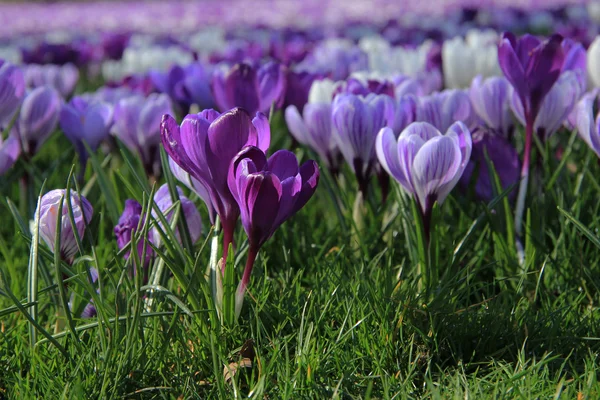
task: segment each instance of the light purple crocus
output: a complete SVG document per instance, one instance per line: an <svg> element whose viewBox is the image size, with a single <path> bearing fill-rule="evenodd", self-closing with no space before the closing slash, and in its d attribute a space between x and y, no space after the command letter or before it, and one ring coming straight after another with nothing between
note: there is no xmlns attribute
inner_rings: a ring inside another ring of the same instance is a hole
<svg viewBox="0 0 600 400"><path fill-rule="evenodd" d="M346 161L351 167L356 175L360 191L366 196L369 179L373 170L375 159L375 139L380 129L388 124L393 118L394 107L392 98L386 95L375 95L371 94L365 97L349 94L339 94L334 99L332 111L332 116L334 129L333 134L337 144Z"/></svg>
<svg viewBox="0 0 600 400"><path fill-rule="evenodd" d="M520 163L519 154L508 140L486 129L477 129L472 135L472 151L470 160L460 180L461 187L468 188L471 184L475 171L477 171L474 186L475 195L482 200L488 202L494 198L494 194L491 177L486 158L486 153L496 172L500 181L501 187L504 190L518 183L520 175ZM507 194L509 198L514 200L516 196L516 189Z"/></svg>
<svg viewBox="0 0 600 400"><path fill-rule="evenodd" d="M184 170L170 157L168 157L170 169L175 178L184 184L201 198L207 207L209 217L211 224L215 224L216 213L213 205L212 204L209 192L203 184Z"/></svg>
<svg viewBox="0 0 600 400"><path fill-rule="evenodd" d="M446 132L453 123L457 121L463 122L467 127L471 127L475 122L475 115L472 107L467 90L455 89L449 89L441 92L437 92L427 96L420 97L417 104L415 121L422 122L426 122L432 125L441 132Z"/></svg>
<svg viewBox="0 0 600 400"><path fill-rule="evenodd" d="M578 132L578 134L595 153L600 157L600 114L596 115L594 108L596 101L596 96L590 96L584 96L577 104L573 112L575 126Z"/></svg>
<svg viewBox="0 0 600 400"><path fill-rule="evenodd" d="M245 108L252 116L257 112L268 113L273 103L278 110L283 104L286 88L286 67L274 62L270 62L258 68L246 63L236 64L229 69L221 68L216 70L213 75L211 85L214 97L219 110L224 111L237 107Z"/></svg>
<svg viewBox="0 0 600 400"><path fill-rule="evenodd" d="M569 70L562 73L545 97L542 103L534 122L533 129L534 131L542 141L547 139L559 129L573 110L577 102L583 93L584 87L582 87L580 76L577 72ZM510 105L513 112L517 118L522 124L526 124L525 113L522 104L517 94L513 91L510 97Z"/></svg>
<svg viewBox="0 0 600 400"><path fill-rule="evenodd" d="M228 248L233 239L233 235L239 212L239 207L232 195L227 184L227 176L232 158L245 146L257 146L266 152L270 143L270 129L268 120L264 114L258 112L253 120L245 109L235 108L220 115L215 110L205 110L198 114L186 116L179 127L174 118L169 115L164 115L161 125L161 135L163 144L168 155L185 171L200 182L207 189L212 204L221 221L224 235L223 259L227 259Z"/></svg>
<svg viewBox="0 0 600 400"><path fill-rule="evenodd" d="M20 68L8 62L6 62L0 59L0 131L9 124L15 113L18 109L25 94L25 85L23 72Z"/></svg>
<svg viewBox="0 0 600 400"><path fill-rule="evenodd" d="M232 161L228 176L228 184L232 194L241 210L241 220L248 238L249 246L247 262L236 295L236 315L239 315L245 290L249 282L252 269L257 255L260 248L273 234L279 226L302 208L309 200L315 192L319 179L319 169L315 161L309 160L299 167L296 157L292 152L285 150L280 150L276 152L268 159L262 150L254 146L250 146L245 148L236 155Z"/></svg>
<svg viewBox="0 0 600 400"><path fill-rule="evenodd" d="M377 136L376 150L379 161L383 168L400 183L402 187L419 202L426 234L429 234L431 213L435 202L442 204L450 192L458 182L464 171L471 156L472 144L470 131L464 123L458 121L450 126L445 135L428 122L416 122L409 125L400 135L397 140L392 130L387 127L382 129Z"/></svg>
<svg viewBox="0 0 600 400"><path fill-rule="evenodd" d="M45 86L34 89L26 94L25 98L22 103L18 118L13 128L20 137L24 153L31 156L37 152L43 144L55 130L58 122L62 101L61 97L57 91L51 87Z"/></svg>
<svg viewBox="0 0 600 400"><path fill-rule="evenodd" d="M514 130L514 125L510 109L509 92L510 94L510 85L504 77L491 77L484 80L481 76L477 76L472 82L469 92L472 107L479 118L482 120L486 127L501 135L506 138L510 138Z"/></svg>
<svg viewBox="0 0 600 400"><path fill-rule="evenodd" d="M168 94L184 115L188 113L190 108L193 104L197 105L201 110L214 107L214 100L212 95L210 86L211 74L210 70L199 62L195 62L185 67L181 67L176 65L171 67L168 72L151 71L149 74L153 84L159 92Z"/></svg>
<svg viewBox="0 0 600 400"><path fill-rule="evenodd" d="M147 99L142 96L134 96L118 101L114 109L114 123L111 130L112 134L119 139L132 151L139 154L147 174L153 177L159 177L161 168L160 151L161 140L160 131L160 125L163 114L173 114L170 98L165 94L151 94Z"/></svg>
<svg viewBox="0 0 600 400"><path fill-rule="evenodd" d="M5 139L0 138L0 176L5 174L15 163L21 153L21 144L18 136L15 131L11 131L13 132Z"/></svg>
<svg viewBox="0 0 600 400"><path fill-rule="evenodd" d="M181 206L180 219L184 218L188 228L192 244L198 241L202 232L202 226L201 217L194 203L185 196L181 188L177 187L176 188ZM174 219L174 211L172 207L175 201L171 195L167 184L163 184L156 192L154 196L154 200L158 208L169 224ZM158 227L153 228L151 242L158 246L162 240L159 232L159 228L164 231L165 228L159 218L156 210L153 207L151 215L157 221ZM175 235L178 241L181 242L181 235L178 228L175 228Z"/></svg>
<svg viewBox="0 0 600 400"><path fill-rule="evenodd" d="M79 156L81 165L84 167L87 161L88 154L84 143L86 143L92 151L96 150L102 141L108 137L113 118L113 108L110 104L101 102L88 102L83 97L76 96L68 103L63 106L60 115L60 125L65 135L73 144Z"/></svg>
<svg viewBox="0 0 600 400"><path fill-rule="evenodd" d="M127 247L128 249L124 255L126 261L130 256L130 251L129 249L132 237L135 235L138 229L142 230L142 225L139 221L144 219L142 207L140 203L133 199L127 199L125 202L125 206L122 214L119 219L118 223L114 228L114 232L119 250ZM144 240L143 238L137 241L137 252L138 258L141 262L142 268L145 270L151 259L153 251L149 243L146 243L146 252L144 256ZM151 230L149 234L148 240L151 236ZM145 273L143 277L147 277Z"/></svg>
<svg viewBox="0 0 600 400"><path fill-rule="evenodd" d="M43 195L39 202L39 207L36 211L36 216L39 211L39 219L37 222L40 236L54 254L55 251L56 233L57 222L61 224L60 249L59 248L61 258L67 262L71 262L77 252L77 242L70 219L68 201L70 201L76 230L79 237L83 237L87 223L92 219L93 209L89 201L84 197L72 190L70 192L70 199L67 199L67 194L65 189L55 189ZM62 212L60 216L57 214L62 200Z"/></svg>
<svg viewBox="0 0 600 400"><path fill-rule="evenodd" d="M50 86L54 88L60 93L63 98L66 98L72 94L79 79L79 71L75 65L68 63L63 65L58 65L48 64L42 65L32 64L25 66L25 80L28 87L33 88L44 86Z"/></svg>

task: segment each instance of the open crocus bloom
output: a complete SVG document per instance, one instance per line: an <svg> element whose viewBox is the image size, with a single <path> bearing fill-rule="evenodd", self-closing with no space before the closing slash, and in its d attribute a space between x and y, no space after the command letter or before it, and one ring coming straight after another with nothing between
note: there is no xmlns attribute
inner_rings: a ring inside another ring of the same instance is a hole
<svg viewBox="0 0 600 400"><path fill-rule="evenodd" d="M416 122L411 124L396 138L392 130L384 127L378 134L376 145L377 154L380 162L384 169L400 183L405 190L417 199L424 214L429 214L435 202L442 203L461 177L470 158L472 146L471 135L465 124L461 122L455 122L444 135L431 124L422 122Z"/></svg>

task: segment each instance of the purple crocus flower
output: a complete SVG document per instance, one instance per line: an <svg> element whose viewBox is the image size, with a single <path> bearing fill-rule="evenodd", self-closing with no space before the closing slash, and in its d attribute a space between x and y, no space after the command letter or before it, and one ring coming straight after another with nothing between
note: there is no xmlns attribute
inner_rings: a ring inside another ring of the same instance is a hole
<svg viewBox="0 0 600 400"><path fill-rule="evenodd" d="M170 169L175 178L184 184L191 190L195 193L200 197L207 207L209 217L211 224L214 224L216 216L216 213L213 205L212 204L209 192L203 184L184 170L170 157L168 157Z"/></svg>
<svg viewBox="0 0 600 400"><path fill-rule="evenodd" d="M114 109L114 124L110 132L118 138L132 151L140 154L142 162L147 173L154 177L160 176L161 163L160 158L160 146L161 142L160 131L160 125L163 114L173 114L170 100L166 94L153 94L146 98L139 96L134 96L118 101Z"/></svg>
<svg viewBox="0 0 600 400"><path fill-rule="evenodd" d="M120 250L126 247L129 248L132 237L135 235L137 230L143 228L139 220L143 220L142 207L139 202L133 199L126 199L124 210L120 217L118 223L114 228L114 232L117 241L117 245ZM153 251L150 245L146 243L146 255L143 254L144 240L142 239L137 242L137 251L138 257L141 261L144 269L148 264L152 256ZM128 250L123 257L127 260L130 256L130 250Z"/></svg>
<svg viewBox="0 0 600 400"><path fill-rule="evenodd" d="M522 105L526 131L525 136L525 146L521 174L521 180L515 213L515 228L517 235L520 235L529 174L532 140L534 125L543 101L561 74L565 58L565 54L562 45L563 38L559 35L552 35L548 41L544 42L531 35L525 35L518 40L512 33L504 33L498 49L498 57L501 70L514 89Z"/></svg>
<svg viewBox="0 0 600 400"><path fill-rule="evenodd" d="M91 103L81 97L77 96L72 99L70 103L64 105L60 113L60 125L65 135L73 144L80 158L81 165L84 166L87 160L88 155L84 143L88 145L92 151L96 150L102 141L108 137L110 128L113 120L113 108L110 104L101 102Z"/></svg>
<svg viewBox="0 0 600 400"><path fill-rule="evenodd" d="M409 94L399 98L394 103L394 117L388 125L394 132L398 136L410 124L416 121L417 115L418 101L417 97Z"/></svg>
<svg viewBox="0 0 600 400"><path fill-rule="evenodd" d="M258 112L268 113L273 103L278 110L283 104L286 88L286 67L272 61L258 68L246 63L236 64L228 69L218 69L214 72L211 85L215 101L219 109L223 111L238 107L244 108L252 115Z"/></svg>
<svg viewBox="0 0 600 400"><path fill-rule="evenodd" d="M60 93L63 98L66 98L72 94L79 79L79 71L73 64L57 65L48 64L46 65L40 65L32 64L25 67L25 80L28 87L35 88L42 86L50 86L54 88Z"/></svg>
<svg viewBox="0 0 600 400"><path fill-rule="evenodd" d="M333 134L339 148L346 161L351 167L356 175L360 190L365 197L368 186L368 182L375 162L375 141L378 131L391 121L394 110L393 100L388 95L375 95L371 94L365 97L348 94L340 94L335 97L332 110L332 117L334 129Z"/></svg>
<svg viewBox="0 0 600 400"><path fill-rule="evenodd" d="M55 189L43 195L39 202L39 209L36 210L36 216L39 211L39 219L37 222L40 236L54 254L55 250L56 232L57 222L61 224L60 251L61 258L67 262L72 262L73 258L77 252L77 243L70 219L68 205L67 201L70 201L77 233L80 238L83 237L86 225L91 220L93 213L93 208L87 199L71 189L70 194L70 199L66 198L67 194L65 189ZM62 201L62 212L59 217L58 213L61 201Z"/></svg>
<svg viewBox="0 0 600 400"><path fill-rule="evenodd" d="M81 318L85 319L94 318L97 314L97 310L93 302L92 298L84 308L81 314ZM91 284L95 284L97 281L99 276L98 272L96 268L91 267L89 270L89 273L92 280ZM99 290L96 291L99 293Z"/></svg>
<svg viewBox="0 0 600 400"><path fill-rule="evenodd" d="M401 184L403 188L417 200L421 209L426 234L429 235L429 225L434 202L442 204L446 197L458 182L466 167L471 155L472 144L470 131L464 123L458 121L451 125L444 135L431 124L424 122L416 122L409 125L400 135L398 140L390 128L382 128L377 137L376 150L379 161L383 168Z"/></svg>
<svg viewBox="0 0 600 400"><path fill-rule="evenodd" d="M122 58L124 51L128 44L130 39L131 35L127 33L118 33L108 32L103 35L102 40L102 47L104 56L108 59L115 60L119 60Z"/></svg>
<svg viewBox="0 0 600 400"><path fill-rule="evenodd" d="M562 64L561 74L567 71L572 71L576 72L582 91L585 91L587 86L587 54L586 50L582 45L582 44L571 39L564 39L562 42L562 47L565 54L563 65Z"/></svg>
<svg viewBox="0 0 600 400"><path fill-rule="evenodd" d="M21 146L19 138L17 134L13 131L5 140L0 137L0 176L4 174L9 169L12 167L20 155L21 153Z"/></svg>
<svg viewBox="0 0 600 400"><path fill-rule="evenodd" d="M503 77L491 77L483 80L481 76L477 76L472 82L469 93L471 104L478 117L484 122L485 126L507 138L511 137L514 129L514 125L510 110L509 94L510 86L507 80Z"/></svg>
<svg viewBox="0 0 600 400"><path fill-rule="evenodd" d="M361 77L352 76L336 88L336 94L343 93L366 96L371 93L378 95L381 94L387 95L393 99L395 96L395 86L393 82L384 80L372 79L361 79Z"/></svg>
<svg viewBox="0 0 600 400"><path fill-rule="evenodd" d="M0 130L9 124L15 113L19 107L25 94L25 85L23 72L20 68L10 63L4 61L0 59Z"/></svg>
<svg viewBox="0 0 600 400"><path fill-rule="evenodd" d="M39 150L42 144L46 141L56 128L59 117L62 101L58 92L51 87L45 86L34 89L28 93L22 103L18 118L13 128L20 137L22 144L24 153L31 156Z"/></svg>
<svg viewBox="0 0 600 400"><path fill-rule="evenodd" d="M458 89L449 89L426 96L420 96L416 111L416 117L415 121L423 122L427 122L442 132L446 132L455 121L462 121L466 126L471 127L475 121L475 117L467 91Z"/></svg>
<svg viewBox="0 0 600 400"><path fill-rule="evenodd" d="M253 120L245 109L235 108L220 115L215 110L205 110L199 114L186 116L180 127L170 115L163 116L161 127L161 135L163 144L168 155L185 171L200 182L207 189L212 204L222 223L224 235L224 257L226 261L228 248L233 239L233 234L239 213L239 208L227 185L227 176L230 162L239 151L246 146L256 146L266 151L270 143L270 129L268 121L265 115L258 112Z"/></svg>
<svg viewBox="0 0 600 400"><path fill-rule="evenodd" d="M250 146L245 148L236 155L232 161L228 176L228 184L232 194L241 209L241 220L248 238L249 246L248 258L241 281L236 294L236 315L239 315L245 290L249 282L253 265L260 248L273 234L279 226L302 208L309 200L315 192L319 179L319 169L315 161L309 160L299 167L296 157L292 152L285 150L280 150L276 152L268 159L262 150L254 146Z"/></svg>
<svg viewBox="0 0 600 400"><path fill-rule="evenodd" d="M541 140L545 140L558 130L573 110L577 102L583 93L583 89L579 75L576 71L564 71L544 99L534 122L533 129L537 134ZM510 97L510 105L515 115L520 122L526 124L525 113L522 104L517 94L514 91Z"/></svg>
<svg viewBox="0 0 600 400"><path fill-rule="evenodd" d="M492 183L485 156L486 152L499 178L502 189L503 191L512 185L518 183L520 176L520 162L518 153L508 140L485 129L477 129L472 136L472 149L471 158L465 169L460 181L461 187L466 188L470 186L475 170L478 168L475 185L474 183L475 194L478 198L487 202L492 201L494 194ZM509 198L514 199L516 196L516 191L514 190L509 194Z"/></svg>
<svg viewBox="0 0 600 400"><path fill-rule="evenodd" d="M201 109L213 108L214 102L210 86L210 73L206 67L199 63L195 62L185 67L181 67L176 65L171 67L167 73L155 71L150 72L150 77L155 88L161 93L165 93L169 95L175 104L176 103L183 113L189 112L191 105L195 104Z"/></svg>
<svg viewBox="0 0 600 400"><path fill-rule="evenodd" d="M202 231L202 226L201 217L194 203L186 197L185 197L181 188L177 187L178 196L181 206L181 214L180 218L184 218L187 225L192 243L195 243L200 238ZM171 208L174 203L167 184L163 184L157 191L154 196L154 200L158 208L165 218L170 224L174 216L174 212ZM158 246L161 240L160 234L156 226L152 232L152 236L151 241ZM157 222L159 227L164 231L164 227L161 222L155 209L153 207L152 212L152 216ZM175 235L179 242L181 242L180 232L176 228Z"/></svg>
<svg viewBox="0 0 600 400"><path fill-rule="evenodd" d="M306 71L297 72L288 67L287 71L285 97L284 95L283 109L287 109L288 107L294 105L299 112L302 112L309 99L309 92L314 81L322 77L322 75Z"/></svg>

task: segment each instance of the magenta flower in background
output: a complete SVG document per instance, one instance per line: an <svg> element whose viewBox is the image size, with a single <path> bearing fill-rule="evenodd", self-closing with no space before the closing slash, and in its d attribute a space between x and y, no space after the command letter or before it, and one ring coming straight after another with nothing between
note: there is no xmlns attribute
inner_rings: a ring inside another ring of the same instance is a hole
<svg viewBox="0 0 600 400"><path fill-rule="evenodd" d="M8 62L6 62L0 59L0 131L9 124L15 113L18 109L25 94L25 89L24 74L20 68Z"/></svg>
<svg viewBox="0 0 600 400"><path fill-rule="evenodd" d="M220 115L215 110L205 110L198 114L186 116L180 126L176 122L170 115L165 115L161 124L161 134L163 145L168 154L180 167L203 185L209 193L210 201L220 218L224 234L224 252L223 259L227 258L228 245L232 242L234 230L240 210L227 185L227 176L232 158L245 146L257 146L266 152L270 143L270 129L268 121L264 114L258 113L254 119L244 109L235 108Z"/></svg>
<svg viewBox="0 0 600 400"><path fill-rule="evenodd" d="M494 198L494 194L490 172L488 169L485 156L486 152L489 159L493 165L495 170L499 177L502 191L517 183L520 177L520 161L518 153L508 140L485 129L479 129L472 133L472 150L471 157L460 180L461 187L467 188L473 183L471 182L477 167L474 186L475 194L479 199L488 202ZM513 200L516 196L516 190L512 190L507 196Z"/></svg>
<svg viewBox="0 0 600 400"><path fill-rule="evenodd" d="M379 130L385 126L393 119L394 108L393 99L386 95L375 95L371 94L365 97L348 94L340 94L335 97L332 110L333 132L337 145L346 161L351 167L356 175L360 191L366 196L369 179L373 170L375 159L375 140Z"/></svg>
<svg viewBox="0 0 600 400"><path fill-rule="evenodd" d="M469 92L469 95L473 109L477 115L483 122L486 127L506 138L510 138L514 130L514 125L510 109L510 85L504 77L491 77L483 80L481 76L477 76L472 82Z"/></svg>
<svg viewBox="0 0 600 400"><path fill-rule="evenodd" d="M197 62L184 67L176 66L171 67L168 72L151 71L149 75L154 86L159 92L168 94L174 102L184 114L188 113L191 105L196 104L200 110L214 107L214 100L212 95L210 86L211 74L208 68Z"/></svg>
<svg viewBox="0 0 600 400"><path fill-rule="evenodd" d="M202 231L202 226L201 217L194 203L186 197L181 189L177 187L178 196L181 205L180 218L184 218L186 222L192 243L195 243L200 238ZM170 209L174 205L174 200L171 195L167 184L163 184L157 191L154 196L154 200L158 208L165 218L169 224L174 217L174 210ZM154 227L152 231L151 242L157 246L160 245L161 237L158 228ZM160 228L164 231L164 227L158 216L157 211L153 208L151 214ZM177 240L181 243L181 236L177 227L175 233Z"/></svg>
<svg viewBox="0 0 600 400"><path fill-rule="evenodd" d="M52 87L45 86L34 89L27 94L22 103L18 118L13 128L20 137L24 153L30 156L36 153L40 149L42 145L56 129L62 104L62 100L58 92Z"/></svg>
<svg viewBox="0 0 600 400"><path fill-rule="evenodd" d="M71 101L63 106L60 112L60 125L65 135L73 144L79 156L81 165L85 166L88 155L84 142L88 145L92 151L96 150L102 141L108 137L110 128L113 120L113 108L110 104L101 102L91 103L87 102L83 97L76 96Z"/></svg>
<svg viewBox="0 0 600 400"><path fill-rule="evenodd" d="M156 177L160 176L161 169L160 150L161 141L160 130L160 123L164 114L173 114L170 99L166 94L151 94L147 99L142 96L133 96L118 101L114 109L114 123L111 129L111 133L118 138L132 151L139 154L146 171L150 176Z"/></svg>
<svg viewBox="0 0 600 400"><path fill-rule="evenodd" d="M237 107L245 108L252 116L257 112L269 113L270 108L274 103L276 110L282 107L285 96L286 88L286 66L273 62L269 62L258 68L246 63L237 64L227 69L218 69L214 72L211 83L212 90L216 104L221 111L225 111Z"/></svg>
<svg viewBox="0 0 600 400"><path fill-rule="evenodd" d="M65 189L55 189L43 195L39 202L39 207L36 211L36 216L39 211L39 220L37 221L40 238L46 243L53 253L56 251L55 247L57 222L61 224L60 250L60 256L64 261L71 262L78 250L76 238L72 226L69 214L68 205L68 201L70 201L77 233L80 238L83 238L86 226L90 221L93 215L93 208L87 199L71 189L70 194L70 199L66 198L67 194ZM62 212L59 217L58 213L62 199Z"/></svg>
<svg viewBox="0 0 600 400"><path fill-rule="evenodd" d="M268 160L263 150L253 146L248 146L238 153L232 161L228 176L228 186L241 211L241 220L248 238L249 246L248 258L241 281L236 294L236 316L240 312L244 294L249 281L254 262L260 248L273 234L280 225L296 213L310 200L316 189L319 179L319 169L316 162L311 160L299 167L296 157L292 152L285 150L280 150L274 153Z"/></svg>
<svg viewBox="0 0 600 400"><path fill-rule="evenodd" d="M400 183L402 187L418 201L422 212L426 234L429 234L429 224L434 203L442 204L447 196L458 182L464 171L471 156L472 144L470 131L464 123L458 121L450 126L445 135L428 122L416 122L409 125L400 135L398 140L390 128L383 128L377 136L376 152L380 163L385 170Z"/></svg>
<svg viewBox="0 0 600 400"><path fill-rule="evenodd" d="M26 66L24 70L26 85L30 88L36 88L42 86L50 86L54 88L60 93L63 98L67 98L72 94L79 79L79 70L72 64L69 63L64 65L57 65L49 64L43 65L31 64Z"/></svg>

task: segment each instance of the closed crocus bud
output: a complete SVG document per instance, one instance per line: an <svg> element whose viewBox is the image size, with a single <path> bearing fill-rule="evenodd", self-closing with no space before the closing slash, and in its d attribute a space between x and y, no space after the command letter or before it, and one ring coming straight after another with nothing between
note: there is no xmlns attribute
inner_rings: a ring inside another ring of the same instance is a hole
<svg viewBox="0 0 600 400"><path fill-rule="evenodd" d="M39 65L34 64L26 66L25 73L25 79L28 87L33 88L44 86L50 86L54 88L60 93L63 98L70 96L74 90L79 78L79 72L76 66L70 63L63 65L51 65L53 64Z"/></svg>
<svg viewBox="0 0 600 400"><path fill-rule="evenodd" d="M600 157L600 115L596 116L594 112L594 104L596 100L596 96L584 96L575 107L574 114L575 126L578 132L578 134L595 153Z"/></svg>
<svg viewBox="0 0 600 400"><path fill-rule="evenodd" d="M264 114L258 112L254 118L243 109L235 108L221 115L213 110L206 110L199 114L187 115L179 126L172 116L164 115L161 125L161 134L163 146L170 157L185 171L200 182L207 189L212 204L221 221L224 235L224 259L233 238L233 234L239 213L239 207L232 196L227 184L227 176L231 160L244 146L257 146L266 152L270 143L270 129L268 120Z"/></svg>
<svg viewBox="0 0 600 400"><path fill-rule="evenodd" d="M20 155L21 153L21 146L19 138L17 134L13 131L5 140L0 137L0 176L4 174L9 169L12 167Z"/></svg>
<svg viewBox="0 0 600 400"><path fill-rule="evenodd" d="M294 154L286 150L277 151L268 159L262 150L252 145L243 149L232 161L228 176L228 185L241 210L241 218L249 243L248 257L243 276L236 293L236 317L240 313L245 290L249 282L252 269L260 247L269 239L280 225L296 213L310 200L316 189L319 179L319 169L315 161L309 160L299 167L298 162Z"/></svg>
<svg viewBox="0 0 600 400"><path fill-rule="evenodd" d="M184 218L186 222L192 243L194 243L200 238L202 231L202 226L201 217L196 207L193 202L183 195L183 191L177 186L178 197L181 205L180 218ZM171 208L174 202L167 184L163 184L155 193L154 200L160 211L164 216L169 224L174 216L174 212ZM159 245L162 240L157 228L154 228L152 236L153 243ZM153 218L157 221L158 224L164 232L164 228L154 208L153 207L152 214ZM176 227L175 234L177 239L181 242L181 236L179 231Z"/></svg>
<svg viewBox="0 0 600 400"><path fill-rule="evenodd" d="M81 97L75 96L70 103L64 105L60 113L60 125L65 135L74 145L79 156L81 164L85 165L88 155L84 143L88 145L92 151L96 150L102 141L108 137L110 128L113 120L113 108L110 104L101 102L93 103L89 103Z"/></svg>
<svg viewBox="0 0 600 400"><path fill-rule="evenodd" d="M61 223L60 252L60 256L64 261L71 262L77 251L77 242L69 214L68 200L70 202L73 213L74 224L79 237L83 238L86 225L92 219L93 213L93 208L87 199L74 191L70 190L70 200L67 196L66 190L62 189L55 189L43 195L39 202L39 207L36 211L36 216L39 212L39 219L38 223L39 235L52 251L55 252L56 232L57 223ZM62 200L62 212L60 216L57 214Z"/></svg>
<svg viewBox="0 0 600 400"><path fill-rule="evenodd" d="M565 71L560 77L545 97L542 103L534 123L533 129L538 135L541 140L545 140L558 130L573 110L577 102L583 93L583 88L576 72L574 71ZM525 124L525 116L522 104L515 91L510 97L510 105L515 115L520 122Z"/></svg>
<svg viewBox="0 0 600 400"><path fill-rule="evenodd" d="M270 62L258 68L246 63L236 64L229 69L217 69L213 75L211 86L216 103L221 112L237 107L245 108L251 115L259 112L268 113L274 103L276 109L281 108L284 100L286 84L286 67L274 62Z"/></svg>
<svg viewBox="0 0 600 400"><path fill-rule="evenodd" d="M475 117L467 91L456 89L451 90L446 90L429 95L420 97L418 102L415 121L426 122L432 125L440 131L445 132L456 121L460 121L469 127L475 123Z"/></svg>
<svg viewBox="0 0 600 400"><path fill-rule="evenodd" d="M475 76L480 75L487 77L498 75L501 73L498 63L497 50L498 34L493 31L469 31L465 39L457 37L445 41L442 48L442 54L444 81L447 88L466 88L470 86L471 82Z"/></svg>
<svg viewBox="0 0 600 400"><path fill-rule="evenodd" d="M505 137L510 137L514 129L514 125L510 109L509 93L510 85L504 77L492 77L484 80L481 76L477 76L472 82L469 94L472 106L477 115L485 124L489 128Z"/></svg>
<svg viewBox="0 0 600 400"><path fill-rule="evenodd" d="M565 57L561 71L562 74L566 71L574 71L577 75L582 91L585 91L587 87L587 54L585 49L582 44L571 39L565 38L562 43L563 50L565 54Z"/></svg>
<svg viewBox="0 0 600 400"><path fill-rule="evenodd" d="M126 247L129 249L130 243L132 238L138 229L142 229L142 225L140 224L140 220L143 220L142 207L139 202L133 199L126 199L124 210L120 217L118 223L114 228L114 232L117 241L117 245L120 250ZM143 266L146 266L152 255L153 251L149 244L146 244L146 255L143 254L144 240L142 239L137 241L137 249L138 257L141 261ZM124 258L127 259L130 257L130 249L125 253Z"/></svg>
<svg viewBox="0 0 600 400"><path fill-rule="evenodd" d="M46 141L56 128L62 103L61 97L57 91L51 87L43 86L35 89L28 93L23 101L18 118L14 127L20 136L23 146L24 152L31 156L39 150L42 144Z"/></svg>
<svg viewBox="0 0 600 400"><path fill-rule="evenodd" d="M461 187L466 188L473 184L471 181L477 167L476 179L474 186L476 196L480 199L487 202L491 201L494 197L494 193L490 173L486 159L486 153L494 168L499 178L502 189L502 191L519 182L520 174L520 162L518 153L508 140L489 131L482 129L474 132L472 136L472 151L470 160L465 169L460 181ZM516 197L517 191L514 190L508 195L511 200Z"/></svg>
<svg viewBox="0 0 600 400"><path fill-rule="evenodd" d="M334 129L333 134L339 148L346 161L351 167L356 175L360 190L365 197L375 158L375 141L378 131L391 121L394 110L393 100L388 95L370 95L365 97L348 94L341 94L336 96L333 104L332 115Z"/></svg>
<svg viewBox="0 0 600 400"><path fill-rule="evenodd" d="M193 177L176 163L171 157L168 157L170 169L175 178L184 184L201 198L207 207L208 212L211 224L214 224L216 215L216 213L211 201L210 195L208 191L204 185L199 181Z"/></svg>
<svg viewBox="0 0 600 400"><path fill-rule="evenodd" d="M590 79L594 87L600 87L600 35L594 39L587 51L587 72Z"/></svg>
<svg viewBox="0 0 600 400"><path fill-rule="evenodd" d="M18 109L25 94L25 89L24 76L22 70L18 67L10 63L4 61L0 59L0 130L9 124L15 113Z"/></svg>
<svg viewBox="0 0 600 400"><path fill-rule="evenodd" d="M165 94L153 94L146 98L139 96L134 96L118 101L114 109L114 123L111 129L111 133L118 138L132 151L140 155L145 169L148 174L154 177L160 176L161 161L160 156L160 147L161 143L160 126L162 115L173 113L169 97Z"/></svg>
<svg viewBox="0 0 600 400"><path fill-rule="evenodd" d="M533 121L537 115L545 97L559 77L564 63L565 55L561 44L563 39L560 35L553 35L546 43L533 36L528 34L518 39L512 33L504 33L498 49L498 58L500 67L504 75L511 84L524 107L524 114Z"/></svg>
<svg viewBox="0 0 600 400"><path fill-rule="evenodd" d="M423 213L426 230L428 232L428 222L435 202L442 204L446 197L458 182L466 167L471 155L472 144L470 131L463 122L456 122L452 124L444 135L431 124L424 122L416 122L409 125L400 135L398 140L390 128L384 128L378 133L376 146L379 162L386 171L399 182L406 191L417 199Z"/></svg>

